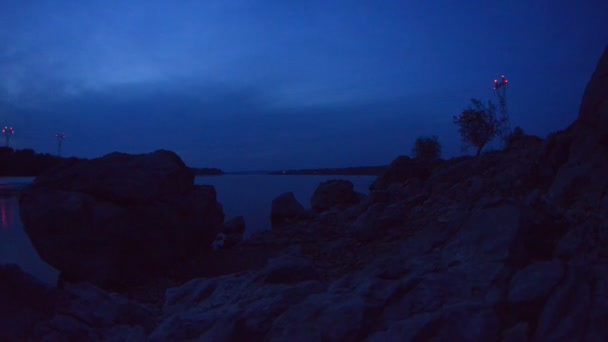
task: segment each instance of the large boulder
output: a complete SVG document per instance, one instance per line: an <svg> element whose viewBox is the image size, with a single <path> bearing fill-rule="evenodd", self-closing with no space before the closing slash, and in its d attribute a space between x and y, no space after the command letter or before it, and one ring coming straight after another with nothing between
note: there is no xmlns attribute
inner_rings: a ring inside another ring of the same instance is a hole
<svg viewBox="0 0 608 342"><path fill-rule="evenodd" d="M273 199L271 209L270 220L271 218L271 224L273 228L284 226L294 222L306 214L306 210L297 200L292 192L286 192Z"/></svg>
<svg viewBox="0 0 608 342"><path fill-rule="evenodd" d="M345 180L330 180L319 184L311 199L311 205L314 212L322 212L328 210L337 205L343 205L347 206L359 203L360 197L354 190L352 182Z"/></svg>
<svg viewBox="0 0 608 342"><path fill-rule="evenodd" d="M159 150L148 154L134 155L115 152L99 158L86 161L73 160L59 165L54 169L37 177L33 184L32 188L47 188L72 192L85 193L98 199L114 202L134 202L151 201L173 195L186 193L191 191L194 179L194 173L185 164L178 155L173 152L164 150Z"/></svg>
<svg viewBox="0 0 608 342"><path fill-rule="evenodd" d="M62 272L63 279L74 281L89 281L103 287L117 288L141 281L167 272L208 248L217 234L224 219L221 205L217 202L215 189L210 186L194 186L192 173L175 153L164 151L141 155L111 154L97 159L67 163L47 172L36 179L32 187L23 193L20 199L20 213L26 231L41 258Z"/></svg>

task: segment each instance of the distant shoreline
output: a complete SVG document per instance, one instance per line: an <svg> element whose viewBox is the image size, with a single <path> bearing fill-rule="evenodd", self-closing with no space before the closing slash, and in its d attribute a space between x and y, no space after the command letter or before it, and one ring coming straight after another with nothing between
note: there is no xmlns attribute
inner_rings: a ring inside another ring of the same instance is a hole
<svg viewBox="0 0 608 342"><path fill-rule="evenodd" d="M268 174L275 175L333 175L354 176L358 175L363 176L380 176L389 166L365 166L363 167L332 168L312 169L289 170L277 171L272 171Z"/></svg>

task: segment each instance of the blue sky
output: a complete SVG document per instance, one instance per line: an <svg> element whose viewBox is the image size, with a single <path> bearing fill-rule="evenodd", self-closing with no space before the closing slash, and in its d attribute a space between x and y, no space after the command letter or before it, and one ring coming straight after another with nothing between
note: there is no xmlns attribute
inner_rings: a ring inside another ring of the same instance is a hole
<svg viewBox="0 0 608 342"><path fill-rule="evenodd" d="M416 136L438 134L446 158L460 154L462 147L451 117L467 106L470 98L493 99L492 80L504 73L510 81L508 100L512 124L543 137L550 132L562 129L575 119L583 90L608 40L608 24L600 13L608 13L608 1L312 1L300 2L278 1L54 1L0 0L0 124L15 127L14 147L55 153L54 133L65 131L64 153L90 158L114 151L138 153L164 148L176 151L189 165L219 167L228 170L273 169L387 164L399 154L409 154Z"/></svg>

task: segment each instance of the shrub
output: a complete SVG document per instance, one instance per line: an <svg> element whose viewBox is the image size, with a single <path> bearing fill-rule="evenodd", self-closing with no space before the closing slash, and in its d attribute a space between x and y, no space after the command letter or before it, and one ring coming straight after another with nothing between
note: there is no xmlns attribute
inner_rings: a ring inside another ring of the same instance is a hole
<svg viewBox="0 0 608 342"><path fill-rule="evenodd" d="M523 130L523 129L518 126L514 129L510 135L506 138L507 146L510 147L515 143L523 138L525 134Z"/></svg>
<svg viewBox="0 0 608 342"><path fill-rule="evenodd" d="M417 138L414 144L413 151L412 151L414 158L419 159L438 159L441 155L441 146L436 135L431 137L421 137Z"/></svg>
<svg viewBox="0 0 608 342"><path fill-rule="evenodd" d="M502 132L504 126L496 116L496 107L490 100L487 107L479 100L475 99L471 99L473 106L470 106L460 114L454 117L454 123L459 126L459 132L465 145L473 146L477 149L476 156L479 156L484 146Z"/></svg>

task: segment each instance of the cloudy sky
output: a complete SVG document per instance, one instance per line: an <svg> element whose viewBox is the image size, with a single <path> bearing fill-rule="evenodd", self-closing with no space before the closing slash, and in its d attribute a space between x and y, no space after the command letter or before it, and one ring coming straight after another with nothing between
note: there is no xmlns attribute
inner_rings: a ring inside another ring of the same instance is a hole
<svg viewBox="0 0 608 342"><path fill-rule="evenodd" d="M114 151L141 153L163 148L177 151L189 165L230 170L274 169L387 164L399 154L409 154L416 136L438 134L446 158L459 154L462 147L451 117L466 107L470 98L493 99L492 81L503 73L509 78L508 101L512 125L541 136L566 127L576 116L584 88L608 40L608 2L601 0L573 1L405 1L326 1L243 0L171 1L143 0L119 1L0 0L0 124L15 127L14 147L52 153L56 151L55 133L65 131L64 153L68 155L95 157Z"/></svg>

